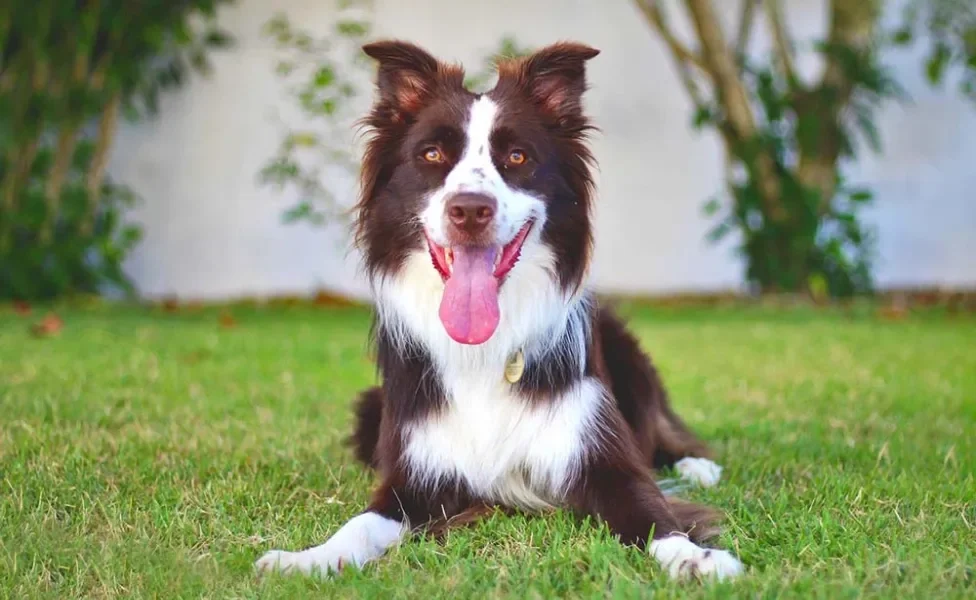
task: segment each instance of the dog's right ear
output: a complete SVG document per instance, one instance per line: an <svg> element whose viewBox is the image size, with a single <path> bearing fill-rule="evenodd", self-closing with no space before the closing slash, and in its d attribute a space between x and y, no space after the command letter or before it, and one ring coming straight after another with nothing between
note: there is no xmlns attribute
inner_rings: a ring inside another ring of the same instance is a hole
<svg viewBox="0 0 976 600"><path fill-rule="evenodd" d="M408 114L416 113L423 105L447 69L425 50L411 43L397 40L372 42L363 46L364 53L378 62L378 74L377 83L381 102L386 102L398 112Z"/></svg>

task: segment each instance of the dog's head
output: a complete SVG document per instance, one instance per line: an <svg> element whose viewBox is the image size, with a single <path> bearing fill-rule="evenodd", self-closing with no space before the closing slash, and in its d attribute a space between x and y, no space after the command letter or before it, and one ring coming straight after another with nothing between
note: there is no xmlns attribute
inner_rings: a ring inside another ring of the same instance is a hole
<svg viewBox="0 0 976 600"><path fill-rule="evenodd" d="M499 296L517 282L530 257L567 299L581 286L590 256L591 155L584 141L592 127L582 110L581 97L586 88L584 64L599 51L577 43L559 43L544 48L527 57L499 62L496 88L479 96L463 86L464 72L459 66L443 64L418 46L396 40L366 44L364 52L378 62L378 95L364 123L371 131L362 166L362 194L357 209L357 238L371 280L398 277L411 258L423 253L441 294L438 310L440 320L449 337L462 344L480 344L491 338L501 320ZM416 285L429 285L430 277Z"/></svg>

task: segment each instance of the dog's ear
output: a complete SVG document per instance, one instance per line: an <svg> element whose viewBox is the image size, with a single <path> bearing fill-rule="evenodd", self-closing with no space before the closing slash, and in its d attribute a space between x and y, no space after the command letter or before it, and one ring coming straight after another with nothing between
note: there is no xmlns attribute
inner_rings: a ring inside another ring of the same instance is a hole
<svg viewBox="0 0 976 600"><path fill-rule="evenodd" d="M364 53L378 62L377 84L381 102L386 102L399 113L412 114L418 111L440 81L449 74L453 75L456 68L443 65L422 48L411 43L397 40L390 40L370 43L363 46Z"/></svg>
<svg viewBox="0 0 976 600"><path fill-rule="evenodd" d="M581 97L586 90L585 63L599 54L599 50L580 43L570 42L560 42L542 48L528 56L516 61L498 65L500 77L516 77L520 85L542 109L556 116L575 114L581 112Z"/></svg>

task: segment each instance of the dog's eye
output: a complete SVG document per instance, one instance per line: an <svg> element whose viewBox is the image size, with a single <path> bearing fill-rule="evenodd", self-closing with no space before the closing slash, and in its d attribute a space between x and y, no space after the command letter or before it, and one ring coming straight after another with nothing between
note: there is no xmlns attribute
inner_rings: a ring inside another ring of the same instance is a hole
<svg viewBox="0 0 976 600"><path fill-rule="evenodd" d="M510 152L508 158L508 162L510 165L517 166L524 164L526 161L526 156L524 152L520 150L514 150Z"/></svg>
<svg viewBox="0 0 976 600"><path fill-rule="evenodd" d="M444 158L443 154L438 148L434 147L430 147L424 150L423 156L424 160L430 163L439 163L443 162Z"/></svg>

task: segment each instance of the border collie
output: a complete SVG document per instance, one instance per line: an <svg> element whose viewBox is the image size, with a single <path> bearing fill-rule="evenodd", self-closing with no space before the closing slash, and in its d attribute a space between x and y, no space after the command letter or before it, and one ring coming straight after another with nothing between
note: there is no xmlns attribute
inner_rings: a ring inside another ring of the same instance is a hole
<svg viewBox="0 0 976 600"><path fill-rule="evenodd" d="M674 467L686 480L705 485L717 483L721 469L707 458L708 450L670 409L663 385L639 343L607 307L600 306L586 285L592 243L593 157L585 142L593 127L582 108L586 62L600 51L577 43L555 43L524 58L499 61L497 86L485 95L465 90L463 68L441 62L419 47L399 40L364 45L365 53L378 62L377 97L363 122L370 134L363 161L355 230L377 306L372 335L383 385L364 392L357 403L357 423L351 441L358 458L378 471L381 480L368 507L321 545L297 552L270 551L255 563L258 570L328 574L349 565L360 567L416 531L437 533L500 509L530 511L560 508L601 520L621 542L645 549L671 576L726 579L742 572L742 564L729 552L700 546L716 533L714 512L665 494L654 478L655 469Z"/></svg>

